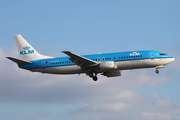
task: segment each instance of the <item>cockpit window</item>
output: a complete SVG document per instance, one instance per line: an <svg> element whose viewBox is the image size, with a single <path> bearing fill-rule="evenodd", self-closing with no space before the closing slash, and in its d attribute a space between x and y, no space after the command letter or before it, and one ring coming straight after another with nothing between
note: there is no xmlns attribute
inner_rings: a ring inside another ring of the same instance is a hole
<svg viewBox="0 0 180 120"><path fill-rule="evenodd" d="M161 53L158 55L168 55L165 53Z"/></svg>

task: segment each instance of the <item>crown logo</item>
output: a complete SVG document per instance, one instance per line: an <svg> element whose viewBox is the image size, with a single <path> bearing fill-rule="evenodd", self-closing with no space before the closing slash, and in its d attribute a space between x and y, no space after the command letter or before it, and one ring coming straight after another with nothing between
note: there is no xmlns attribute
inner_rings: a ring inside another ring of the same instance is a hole
<svg viewBox="0 0 180 120"><path fill-rule="evenodd" d="M25 50L29 50L30 48L31 47L26 47L28 46L22 48Z"/></svg>
<svg viewBox="0 0 180 120"><path fill-rule="evenodd" d="M140 55L140 53L134 52L131 54L129 55L131 56Z"/></svg>

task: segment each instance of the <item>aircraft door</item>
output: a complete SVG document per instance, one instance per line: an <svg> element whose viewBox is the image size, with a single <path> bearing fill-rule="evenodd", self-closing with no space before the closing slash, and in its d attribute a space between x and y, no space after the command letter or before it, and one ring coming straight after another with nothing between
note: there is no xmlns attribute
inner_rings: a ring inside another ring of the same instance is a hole
<svg viewBox="0 0 180 120"><path fill-rule="evenodd" d="M45 68L46 64L45 66L45 61L42 61L41 63L41 67L44 68Z"/></svg>
<svg viewBox="0 0 180 120"><path fill-rule="evenodd" d="M42 73L45 73L45 68L46 67L45 63L46 65L45 61L42 61L41 63Z"/></svg>
<svg viewBox="0 0 180 120"><path fill-rule="evenodd" d="M150 59L153 60L154 60L155 56L155 54L156 53L152 52L150 54Z"/></svg>

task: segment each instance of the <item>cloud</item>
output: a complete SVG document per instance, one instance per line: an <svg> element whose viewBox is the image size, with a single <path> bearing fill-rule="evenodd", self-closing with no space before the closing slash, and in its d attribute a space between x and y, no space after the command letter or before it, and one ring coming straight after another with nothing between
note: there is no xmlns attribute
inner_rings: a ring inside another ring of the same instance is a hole
<svg viewBox="0 0 180 120"><path fill-rule="evenodd" d="M109 103L105 104L94 104L92 105L88 104L84 104L79 108L77 108L81 111L85 111L98 112L103 112L101 111L108 112L121 112L126 110L132 107L132 106L122 102L119 102L115 103L111 103L107 104Z"/></svg>
<svg viewBox="0 0 180 120"><path fill-rule="evenodd" d="M150 120L148 119L152 120L153 119L160 120L172 120L172 117L171 116L167 114L155 113L156 114L150 113L144 113L143 116L144 116L146 120Z"/></svg>
<svg viewBox="0 0 180 120"><path fill-rule="evenodd" d="M112 102L112 99L111 101L103 102L105 101L97 102L92 102L86 103L82 105L70 112L68 116L69 116L70 119L75 117L78 119L85 119L89 120L92 119L96 119L98 120L99 118L107 120L111 118L115 120L121 119L136 120L145 120L143 119L152 120L156 119L159 120L163 119L168 120L172 120L174 115L178 115L179 113L180 106L176 106L172 104L169 100L155 97L152 95L156 93L149 95L133 92L138 96L139 96L139 101L134 100L130 100L133 98L130 98L126 101L121 101L121 99L116 99L116 100ZM149 100L149 96L152 99L156 99L153 101ZM89 114L90 117L87 117L86 114Z"/></svg>
<svg viewBox="0 0 180 120"><path fill-rule="evenodd" d="M159 105L166 106L170 105L171 101L172 100L158 100L157 103Z"/></svg>
<svg viewBox="0 0 180 120"><path fill-rule="evenodd" d="M137 100L139 97L139 95L137 93L130 90L123 90L125 91L120 91L117 95L117 99L125 101L129 101L127 100L133 101Z"/></svg>
<svg viewBox="0 0 180 120"><path fill-rule="evenodd" d="M41 111L37 111L36 114L42 116L50 116L50 113L49 112L44 110L39 110Z"/></svg>

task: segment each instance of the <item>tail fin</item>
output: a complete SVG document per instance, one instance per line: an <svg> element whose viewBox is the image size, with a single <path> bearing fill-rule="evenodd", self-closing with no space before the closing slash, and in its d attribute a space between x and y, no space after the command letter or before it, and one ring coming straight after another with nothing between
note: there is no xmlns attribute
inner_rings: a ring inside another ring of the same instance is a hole
<svg viewBox="0 0 180 120"><path fill-rule="evenodd" d="M21 35L14 35L14 37L18 50L20 54L21 59L27 60L28 61L41 59L52 58L54 57L46 56L42 55L37 52Z"/></svg>

